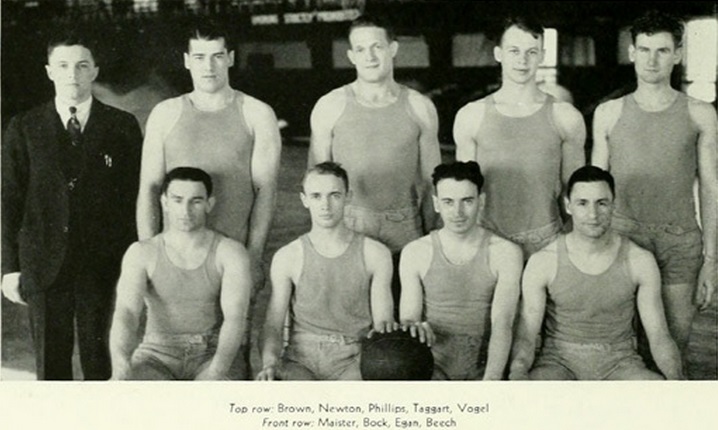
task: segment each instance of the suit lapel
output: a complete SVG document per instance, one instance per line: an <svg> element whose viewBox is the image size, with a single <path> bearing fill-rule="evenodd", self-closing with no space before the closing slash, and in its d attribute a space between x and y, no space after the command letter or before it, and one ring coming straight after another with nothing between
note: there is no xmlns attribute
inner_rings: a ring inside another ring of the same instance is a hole
<svg viewBox="0 0 718 430"><path fill-rule="evenodd" d="M62 146L69 143L65 130L59 115L56 111L54 101L50 101L45 107L42 113L42 117L37 126L39 142L46 147L49 161L54 165L54 169L61 178L65 178L64 177L61 161Z"/></svg>
<svg viewBox="0 0 718 430"><path fill-rule="evenodd" d="M95 98L93 98L87 123L83 132L83 144L88 152L96 152L97 148L103 141L102 137L105 133L104 128L107 122L102 120L105 112L105 106Z"/></svg>

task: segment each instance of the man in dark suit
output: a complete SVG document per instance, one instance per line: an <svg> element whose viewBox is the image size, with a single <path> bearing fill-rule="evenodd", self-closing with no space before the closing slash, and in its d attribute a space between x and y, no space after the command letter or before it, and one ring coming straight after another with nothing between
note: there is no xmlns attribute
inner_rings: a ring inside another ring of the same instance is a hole
<svg viewBox="0 0 718 430"><path fill-rule="evenodd" d="M73 380L72 357L76 322L83 375L85 380L104 380L111 376L108 336L116 280L123 252L135 240L134 205L138 187L142 134L136 119L130 114L105 105L92 97L92 84L99 71L88 43L76 35L66 35L49 43L46 71L55 88L55 99L12 119L4 134L2 144L2 291L9 300L28 305L39 380Z"/></svg>

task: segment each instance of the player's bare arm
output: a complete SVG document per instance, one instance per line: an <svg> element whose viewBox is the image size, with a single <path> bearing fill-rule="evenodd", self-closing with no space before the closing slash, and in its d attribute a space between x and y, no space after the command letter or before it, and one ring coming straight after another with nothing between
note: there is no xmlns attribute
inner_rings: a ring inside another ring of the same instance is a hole
<svg viewBox="0 0 718 430"><path fill-rule="evenodd" d="M684 379L682 369L680 353L670 334L665 316L661 292L661 286L660 273L655 259L651 253L631 243L629 250L629 266L632 279L638 285L637 300L638 312L649 342L651 353L658 367L667 380Z"/></svg>
<svg viewBox="0 0 718 430"><path fill-rule="evenodd" d="M381 333L390 332L399 327L393 319L393 302L391 290L391 281L393 270L391 254L388 248L382 244L369 238L365 238L364 243L364 258L367 266L367 270L371 277L370 294L370 302L373 326L373 331Z"/></svg>
<svg viewBox="0 0 718 430"><path fill-rule="evenodd" d="M408 101L411 108L419 121L420 128L419 145L419 166L422 186L420 191L421 199L421 210L424 233L428 233L435 228L437 215L433 208L432 197L432 180L431 176L435 167L441 163L441 157L438 136L439 123L436 109L432 101L427 97L414 90L409 90Z"/></svg>
<svg viewBox="0 0 718 430"><path fill-rule="evenodd" d="M424 237L407 244L402 251L399 266L400 279L402 287L400 301L400 319L403 329L408 329L413 337L417 337L431 347L434 339L428 322L423 320L423 308L424 292L422 280L428 271L428 267L433 255L433 248L429 237Z"/></svg>
<svg viewBox="0 0 718 430"><path fill-rule="evenodd" d="M586 159L584 146L586 138L586 127L581 113L571 104L564 102L557 102L553 104L553 118L562 139L562 148L561 171L562 184L567 184L570 175L578 168L586 164Z"/></svg>
<svg viewBox="0 0 718 430"><path fill-rule="evenodd" d="M557 248L557 243L554 241L546 247L530 257L523 273L521 284L521 300L519 322L516 338L512 351L512 361L510 367L509 379L516 380L526 380L535 358L535 342L543 322L547 297L548 286L556 276L558 263Z"/></svg>
<svg viewBox="0 0 718 430"><path fill-rule="evenodd" d="M159 203L160 188L165 174L164 141L167 134L179 118L181 111L181 99L175 98L160 102L152 111L147 122L145 136L143 143L139 191L137 201L136 216L138 235L139 240L149 239L158 233L160 228L162 213Z"/></svg>
<svg viewBox="0 0 718 430"><path fill-rule="evenodd" d="M272 261L270 269L270 276L272 288L262 333L262 342L261 346L263 367L257 376L256 380L274 380L277 376L277 367L279 363L283 345L283 340L282 336L285 319L288 311L294 283L301 274L301 263L303 259L303 252L300 240L296 240L277 251Z"/></svg>
<svg viewBox="0 0 718 430"><path fill-rule="evenodd" d="M485 113L485 103L482 99L468 104L461 108L456 115L453 130L453 136L456 143L456 161L476 161L477 157L477 144L475 138Z"/></svg>
<svg viewBox="0 0 718 430"><path fill-rule="evenodd" d="M696 295L696 303L701 311L707 309L716 294L718 283L717 245L718 237L718 140L717 134L718 122L715 110L712 105L690 98L689 107L689 112L699 131L699 136L697 146L700 207L700 216L703 236L704 250L704 258L703 265L699 274Z"/></svg>
<svg viewBox="0 0 718 430"><path fill-rule="evenodd" d="M129 377L131 357L134 347L137 343L136 335L138 330L141 315L144 308L144 296L147 289L149 268L154 266L156 258L152 250L151 245L145 242L136 242L128 248L123 259L121 274L118 282L115 308L110 333L110 350L112 365L112 380L123 380Z"/></svg>
<svg viewBox="0 0 718 430"><path fill-rule="evenodd" d="M250 264L250 258L243 245L236 241L224 237L217 247L216 264L221 275L220 305L222 312L223 320L219 333L216 351L208 367L198 375L196 379L217 380L229 379L228 372L243 339L249 308L251 287Z"/></svg>
<svg viewBox="0 0 718 430"><path fill-rule="evenodd" d="M489 247L489 267L497 278L491 308L491 333L489 342L487 364L483 380L502 380L509 357L512 343L512 334L515 316L520 293L520 280L523 267L523 255L520 247L506 240L494 235L491 239Z"/></svg>
<svg viewBox="0 0 718 430"><path fill-rule="evenodd" d="M613 99L598 106L594 114L593 124L592 128L593 144L590 159L590 164L605 170L610 170L609 161L609 145L608 136L618 120L621 113L623 103L623 99Z"/></svg>
<svg viewBox="0 0 718 430"><path fill-rule="evenodd" d="M346 103L346 96L343 88L337 88L319 99L313 109L310 117L311 135L311 140L308 158L308 167L311 168L316 164L326 161L332 161L332 154L331 147L333 130L334 126L344 110Z"/></svg>
<svg viewBox="0 0 718 430"><path fill-rule="evenodd" d="M261 263L275 207L278 175L281 151L281 139L276 117L273 110L266 104L250 96L245 96L243 111L246 121L254 137L254 141L251 160L251 168L252 182L255 196L249 221L248 236L246 245L251 259L252 275L255 286L260 287L264 284L264 274Z"/></svg>

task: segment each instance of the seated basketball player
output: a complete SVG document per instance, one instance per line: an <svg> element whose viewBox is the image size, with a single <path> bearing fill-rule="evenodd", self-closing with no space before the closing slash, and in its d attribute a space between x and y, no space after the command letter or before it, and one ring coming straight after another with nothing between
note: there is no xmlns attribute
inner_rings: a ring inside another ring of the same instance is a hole
<svg viewBox="0 0 718 430"><path fill-rule="evenodd" d="M610 229L614 203L614 180L610 173L594 166L586 166L575 171L569 179L565 206L573 221L573 231L563 235L530 258L523 276L521 317L509 379L562 380L639 380L682 379L681 360L678 348L669 333L662 302L658 266L652 254ZM663 376L646 368L634 345L634 318L637 310L647 335L653 357ZM544 330L542 346L535 361L535 341L543 324Z"/></svg>
<svg viewBox="0 0 718 430"><path fill-rule="evenodd" d="M402 288L400 311L402 325L431 345L435 365L433 379L468 380L502 380L509 355L512 339L512 328L519 295L519 281L523 263L521 248L479 226L476 221L483 202L480 196L483 179L479 165L471 161L438 165L433 172L434 196L434 208L441 216L444 227L408 244L401 253L400 272Z"/></svg>
<svg viewBox="0 0 718 430"><path fill-rule="evenodd" d="M229 380L229 372L245 331L251 286L249 254L241 244L205 227L207 216L214 206L211 177L203 170L187 167L178 167L166 174L162 185L161 203L169 225L164 232L149 239L134 243L126 252L118 285L116 305L110 336L112 379L153 380ZM147 320L144 337L138 348L136 336L141 314L146 304Z"/></svg>
<svg viewBox="0 0 718 430"><path fill-rule="evenodd" d="M310 231L277 251L273 259L270 271L272 290L263 331L262 370L256 377L260 380L361 380L360 367L361 342L371 331L386 332L399 327L393 320L393 304L390 287L392 272L391 254L387 247L347 228L344 223L344 208L350 197L349 185L345 169L332 162L323 162L308 170L303 181L303 190L300 195L303 204L310 212L312 226ZM291 328L287 347L282 355L284 321L289 309Z"/></svg>

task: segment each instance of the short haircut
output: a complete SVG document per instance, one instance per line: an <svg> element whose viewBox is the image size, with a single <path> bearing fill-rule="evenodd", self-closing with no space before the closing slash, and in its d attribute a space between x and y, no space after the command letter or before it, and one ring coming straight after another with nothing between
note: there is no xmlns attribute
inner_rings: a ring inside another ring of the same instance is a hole
<svg viewBox="0 0 718 430"><path fill-rule="evenodd" d="M201 169L193 167L186 167L177 167L168 172L164 178L161 187L161 194L166 194L169 186L172 181L184 181L199 182L203 183L207 193L207 197L211 197L213 190L213 183L211 177L208 173Z"/></svg>
<svg viewBox="0 0 718 430"><path fill-rule="evenodd" d="M570 198L571 193L575 184L581 182L606 182L608 185L613 196L615 197L615 184L613 176L607 171L595 166L587 165L575 170L569 179L567 187L567 197Z"/></svg>
<svg viewBox="0 0 718 430"><path fill-rule="evenodd" d="M193 40L206 40L210 41L222 39L224 40L225 47L228 52L234 51L233 42L228 32L225 28L214 21L209 19L198 19L192 23L187 32L186 37L187 44L186 47L188 54L190 50L190 42Z"/></svg>
<svg viewBox="0 0 718 430"><path fill-rule="evenodd" d="M47 52L48 62L51 55L55 48L62 46L81 46L89 50L95 63L97 64L97 59L94 51L96 50L96 42L88 37L84 34L74 29L70 30L62 31L53 35L49 40L47 46Z"/></svg>
<svg viewBox="0 0 718 430"><path fill-rule="evenodd" d="M308 170L307 170L304 175L301 182L303 186L307 178L310 174L314 173L322 175L332 175L339 178L343 181L345 187L345 191L349 191L349 181L348 176L346 171L339 163L328 161L317 164Z"/></svg>
<svg viewBox="0 0 718 430"><path fill-rule="evenodd" d="M351 22L346 36L349 37L354 29L368 27L376 27L385 30L386 36L389 42L396 41L396 34L392 25L385 15L375 15L363 14L355 19Z"/></svg>
<svg viewBox="0 0 718 430"><path fill-rule="evenodd" d="M538 39L544 35L544 28L542 24L534 18L527 16L507 16L501 23L495 38L497 45L501 45L503 37L507 30L515 26L516 27L531 34L536 39Z"/></svg>
<svg viewBox="0 0 718 430"><path fill-rule="evenodd" d="M437 186L440 181L444 179L453 179L457 181L468 180L475 184L477 188L477 193L480 193L484 182L484 178L478 163L474 161L469 161L467 162L458 162L446 163L436 166L432 175L432 180L434 187L434 191L436 192Z"/></svg>
<svg viewBox="0 0 718 430"><path fill-rule="evenodd" d="M642 34L651 35L663 32L671 33L676 49L682 45L684 29L683 22L678 18L670 14L656 10L651 10L638 17L633 23L631 29L632 44L635 44L638 35Z"/></svg>

